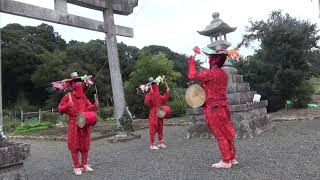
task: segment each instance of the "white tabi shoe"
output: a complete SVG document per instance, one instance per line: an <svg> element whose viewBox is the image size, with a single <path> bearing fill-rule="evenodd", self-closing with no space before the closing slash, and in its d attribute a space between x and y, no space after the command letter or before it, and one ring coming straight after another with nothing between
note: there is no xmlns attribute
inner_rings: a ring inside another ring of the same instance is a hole
<svg viewBox="0 0 320 180"><path fill-rule="evenodd" d="M227 163L226 163L221 160L219 163L213 164L212 165L213 168L231 168L232 164L231 162Z"/></svg>
<svg viewBox="0 0 320 180"><path fill-rule="evenodd" d="M234 158L231 162L232 165L237 165L238 163L239 162L235 159Z"/></svg>
<svg viewBox="0 0 320 180"><path fill-rule="evenodd" d="M158 148L162 148L163 149L168 147L163 143L159 143L161 144L158 144Z"/></svg>
<svg viewBox="0 0 320 180"><path fill-rule="evenodd" d="M159 150L159 148L155 145L151 145L150 148L150 150Z"/></svg>
<svg viewBox="0 0 320 180"><path fill-rule="evenodd" d="M75 175L80 176L78 175L82 175L82 171L81 168L74 168L74 171Z"/></svg>
<svg viewBox="0 0 320 180"><path fill-rule="evenodd" d="M93 172L94 170L88 165L83 165L83 170L86 172Z"/></svg>

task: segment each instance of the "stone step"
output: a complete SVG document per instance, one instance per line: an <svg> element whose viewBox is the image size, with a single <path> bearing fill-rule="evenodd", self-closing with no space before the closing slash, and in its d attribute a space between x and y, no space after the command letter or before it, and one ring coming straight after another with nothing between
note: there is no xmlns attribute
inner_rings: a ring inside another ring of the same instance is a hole
<svg viewBox="0 0 320 180"><path fill-rule="evenodd" d="M259 108L266 107L268 106L268 102L267 100L263 100L259 102L253 102L241 104L231 105L229 105L230 111L231 112L238 112L247 111ZM188 108L186 111L186 115L197 115L202 114L202 107L198 108Z"/></svg>
<svg viewBox="0 0 320 180"><path fill-rule="evenodd" d="M267 113L266 107L261 107L263 108L259 108L247 111L239 112L235 112L231 113L232 119L235 123L236 121L251 120L257 118L263 115L266 115Z"/></svg>
<svg viewBox="0 0 320 180"><path fill-rule="evenodd" d="M186 110L186 114L187 116L190 115L195 115L202 114L202 107L198 108L189 108Z"/></svg>
<svg viewBox="0 0 320 180"><path fill-rule="evenodd" d="M249 83L233 83L235 84L228 85L228 93L244 92L250 91L250 87Z"/></svg>
<svg viewBox="0 0 320 180"><path fill-rule="evenodd" d="M231 113L232 112L237 112L246 111L254 109L263 107L267 107L268 106L268 102L267 100L263 100L259 102L252 102L243 104L233 105L229 105Z"/></svg>
<svg viewBox="0 0 320 180"><path fill-rule="evenodd" d="M30 144L19 143L11 142L10 142L5 145L5 146L0 148L0 169L4 167L22 163L22 161L29 157L30 153Z"/></svg>
<svg viewBox="0 0 320 180"><path fill-rule="evenodd" d="M253 137L261 133L270 128L270 122L267 115L265 114L266 115L262 115L253 119L240 121L238 122L233 122L234 127L236 130L237 134L237 138Z"/></svg>
<svg viewBox="0 0 320 180"><path fill-rule="evenodd" d="M233 79L233 83L243 83L243 75L235 74L234 74L232 78L233 78L232 81Z"/></svg>
<svg viewBox="0 0 320 180"><path fill-rule="evenodd" d="M228 100L229 105L233 105L244 104L248 102L252 102L253 101L253 97L256 92L257 91L249 91L247 92L240 92L227 94Z"/></svg>

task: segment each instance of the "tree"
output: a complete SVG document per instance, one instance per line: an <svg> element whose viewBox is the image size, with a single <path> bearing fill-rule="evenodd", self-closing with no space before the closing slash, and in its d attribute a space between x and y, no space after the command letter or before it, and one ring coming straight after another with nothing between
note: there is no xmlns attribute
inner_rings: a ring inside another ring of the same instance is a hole
<svg viewBox="0 0 320 180"><path fill-rule="evenodd" d="M281 11L273 11L270 16L266 21L262 20L258 21L250 21L250 27L247 28L247 33L244 35L242 43L238 46L247 45L254 41L260 42L261 49L258 50L244 67L248 68L248 70L243 70L251 85L257 88L258 92L262 92L262 95L268 99L270 104L269 105L270 110L275 110L279 108L284 107L286 100L290 100L294 102L294 105L298 107L305 106L312 92L308 83L307 80L310 76L310 67L308 64L308 58L310 55L312 49L318 48L317 43L320 37L317 35L318 31L316 24L312 24L308 21L295 19L288 14L283 15ZM266 90L266 85L270 85Z"/></svg>
<svg viewBox="0 0 320 180"><path fill-rule="evenodd" d="M121 73L122 71L122 77L124 80L128 80L129 79L129 75L134 71L134 66L138 58L139 52L140 51L139 48L132 46L128 46L122 42L118 44L118 51L120 63Z"/></svg>
<svg viewBox="0 0 320 180"><path fill-rule="evenodd" d="M313 50L313 51L309 53L308 59L308 63L310 67L311 72L311 76L320 77L320 51L318 50Z"/></svg>
<svg viewBox="0 0 320 180"><path fill-rule="evenodd" d="M3 79L3 97L4 106L12 106L18 102L25 101L26 107L29 103L36 104L40 104L46 91L35 87L35 85L31 80L31 76L33 73L42 62L38 55L47 52L52 52L58 49L63 50L66 45L65 41L56 33L53 31L53 27L48 25L42 24L36 27L26 26L22 26L18 24L9 24L1 29L2 39L1 38L2 57L3 69L2 73L4 74Z"/></svg>
<svg viewBox="0 0 320 180"><path fill-rule="evenodd" d="M174 71L174 64L165 54L161 53L157 55L153 55L149 53L141 53L134 67L135 70L130 74L130 79L125 82L125 90L126 94L127 102L132 109L135 114L140 117L147 117L148 109L144 104L144 97L136 94L136 88L140 85L146 83L148 78L151 77L155 78L160 75L165 75L167 79L168 84L171 88L176 86L176 80L182 76L179 72ZM163 84L161 84L160 87L161 90L165 90Z"/></svg>
<svg viewBox="0 0 320 180"><path fill-rule="evenodd" d="M179 87L183 87L186 88L189 80L187 77L188 70L187 57L187 56L179 54L170 50L168 47L153 45L143 47L141 51L143 52L152 54L156 55L160 53L161 53L165 54L168 58L174 62L174 67L175 71L178 71L182 76L177 80L177 84Z"/></svg>

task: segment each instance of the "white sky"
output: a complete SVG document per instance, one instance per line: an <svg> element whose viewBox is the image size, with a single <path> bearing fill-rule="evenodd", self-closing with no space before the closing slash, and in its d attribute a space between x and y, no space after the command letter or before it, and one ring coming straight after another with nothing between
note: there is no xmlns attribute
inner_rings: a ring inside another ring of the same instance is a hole
<svg viewBox="0 0 320 180"><path fill-rule="evenodd" d="M172 50L179 53L190 54L192 48L196 45L203 47L210 43L209 38L199 35L196 31L204 29L212 20L212 13L216 11L220 13L220 18L231 26L238 27L236 31L227 35L229 40L234 48L240 42L246 26L250 25L247 20L251 19L256 20L266 19L272 10L276 10L280 9L294 17L310 20L313 23L317 23L320 28L318 13L318 0L228 0L220 1L216 0L139 0L139 4L134 10L133 14L126 16L115 15L115 24L134 28L135 37L131 38L117 36L118 42L123 42L128 45L136 46L139 48L150 45L161 45L169 47ZM65 41L75 40L87 42L93 39L104 39L105 35L102 33L45 22L54 26L55 31L59 33ZM36 20L0 13L0 26L2 27L10 23L16 23L34 26L41 24L43 21ZM68 4L68 13L103 21L102 12L91 10L74 5ZM19 1L48 8L53 9L54 0L19 0ZM239 50L241 55L253 54L253 48L243 48Z"/></svg>

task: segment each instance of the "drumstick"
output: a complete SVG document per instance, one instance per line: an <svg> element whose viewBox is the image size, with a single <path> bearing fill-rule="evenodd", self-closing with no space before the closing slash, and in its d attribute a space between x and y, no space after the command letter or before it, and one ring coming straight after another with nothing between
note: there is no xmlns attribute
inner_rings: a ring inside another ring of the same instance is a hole
<svg viewBox="0 0 320 180"><path fill-rule="evenodd" d="M99 101L98 98L98 93L96 85L95 84L95 88L96 94L94 94L95 103L97 103ZM99 106L97 107L98 109L99 117L100 115L100 110Z"/></svg>
<svg viewBox="0 0 320 180"><path fill-rule="evenodd" d="M167 78L164 78L164 82L166 86L167 90L169 89L166 79Z"/></svg>
<svg viewBox="0 0 320 180"><path fill-rule="evenodd" d="M73 103L70 91L68 94L69 101L73 107Z"/></svg>
<svg viewBox="0 0 320 180"><path fill-rule="evenodd" d="M98 93L96 85L95 86L95 92L96 92L94 96L96 102L97 100L98 102Z"/></svg>

